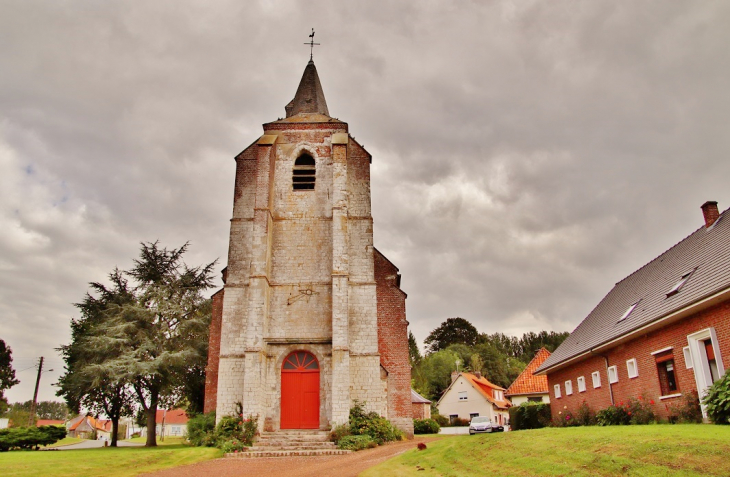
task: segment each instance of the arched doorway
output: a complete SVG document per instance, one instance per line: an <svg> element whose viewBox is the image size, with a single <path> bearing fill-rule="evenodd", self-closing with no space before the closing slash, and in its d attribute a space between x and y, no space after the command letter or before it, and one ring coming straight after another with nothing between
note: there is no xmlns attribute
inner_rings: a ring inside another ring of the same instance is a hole
<svg viewBox="0 0 730 477"><path fill-rule="evenodd" d="M319 412L320 374L319 365L315 356L307 351L295 351L288 355L282 364L281 379L281 429L319 429Z"/></svg>

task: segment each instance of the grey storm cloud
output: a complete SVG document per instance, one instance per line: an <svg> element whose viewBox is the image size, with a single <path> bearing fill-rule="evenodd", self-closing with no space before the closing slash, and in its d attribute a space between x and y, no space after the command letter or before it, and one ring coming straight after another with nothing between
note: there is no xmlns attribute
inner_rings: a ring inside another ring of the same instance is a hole
<svg viewBox="0 0 730 477"><path fill-rule="evenodd" d="M91 281L102 281L114 267L129 268L141 242L158 240L171 247L190 241L189 263L226 262L235 155L261 135L261 124L282 117L308 59L307 34L316 29L315 58L331 114L349 123L352 134L373 154L372 185L376 246L401 268L411 329L420 341L445 318L461 315L482 331L515 334L540 330L571 331L615 283L702 225L699 206L708 199L730 207L729 77L730 5L724 2L502 1L489 2L179 1L44 2L0 0L0 336L13 348L21 383L9 392L10 401L31 399L34 360L43 354L55 371L44 377L40 398L49 400L62 362L54 349L70 340L69 324Z"/></svg>

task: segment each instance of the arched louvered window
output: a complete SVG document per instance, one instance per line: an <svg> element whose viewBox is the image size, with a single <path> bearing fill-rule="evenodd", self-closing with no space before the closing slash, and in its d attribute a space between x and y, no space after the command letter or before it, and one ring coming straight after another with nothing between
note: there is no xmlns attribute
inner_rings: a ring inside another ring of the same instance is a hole
<svg viewBox="0 0 730 477"><path fill-rule="evenodd" d="M293 171L293 190L313 190L315 186L316 171L315 160L311 155L304 153L296 159Z"/></svg>

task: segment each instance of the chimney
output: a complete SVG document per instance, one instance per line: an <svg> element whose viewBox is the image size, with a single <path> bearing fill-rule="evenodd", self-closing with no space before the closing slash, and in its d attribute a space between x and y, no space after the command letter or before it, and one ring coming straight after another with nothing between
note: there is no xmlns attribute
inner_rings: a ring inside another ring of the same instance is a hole
<svg viewBox="0 0 730 477"><path fill-rule="evenodd" d="M456 371L453 371L451 374L451 381L452 383L456 380L460 373Z"/></svg>
<svg viewBox="0 0 730 477"><path fill-rule="evenodd" d="M716 201L706 201L701 207L706 225L706 228L708 228L716 222L719 217L718 204Z"/></svg>
<svg viewBox="0 0 730 477"><path fill-rule="evenodd" d="M481 377L482 377L480 372L479 371L475 371L474 374L475 375L477 379L481 379Z"/></svg>

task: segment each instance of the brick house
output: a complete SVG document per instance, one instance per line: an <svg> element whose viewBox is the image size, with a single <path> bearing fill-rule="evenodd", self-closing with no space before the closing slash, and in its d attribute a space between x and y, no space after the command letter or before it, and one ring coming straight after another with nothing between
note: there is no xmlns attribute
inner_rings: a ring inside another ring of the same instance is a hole
<svg viewBox="0 0 730 477"><path fill-rule="evenodd" d="M452 382L442 395L437 404L439 414L449 417L452 421L456 418L468 420L477 416L488 416L493 423L503 425L508 423L509 415L508 411L511 405L504 395L505 389L490 382L479 373L452 372Z"/></svg>
<svg viewBox="0 0 730 477"><path fill-rule="evenodd" d="M416 390L411 389L411 399L413 414L412 414L414 419L431 419L431 401L425 398L415 391Z"/></svg>
<svg viewBox="0 0 730 477"><path fill-rule="evenodd" d="M669 417L682 396L692 392L703 396L707 388L725 372L723 357L730 356L730 221L727 210L720 215L716 202L706 202L702 207L705 224L686 238L617 284L537 371L548 378L553 417L566 407L573 411L584 401L595 411L626 400L640 397L653 402L654 412L661 418Z"/></svg>
<svg viewBox="0 0 730 477"><path fill-rule="evenodd" d="M218 417L235 413L239 402L245 414L258 415L262 430L297 429L323 430L348 421L349 409L356 399L412 436L412 416L405 295L401 289L398 268L373 247L373 221L370 208L370 155L349 133L348 124L330 116L314 61L309 60L294 98L285 108L287 117L263 125L264 134L236 156L235 188L227 267L224 273L224 288L214 295L206 383L205 411L216 410Z"/></svg>
<svg viewBox="0 0 730 477"><path fill-rule="evenodd" d="M507 389L504 395L509 399L512 404L517 406L525 402L540 402L549 403L548 380L545 375L535 375L534 373L537 369L552 354L543 346L536 354L523 371Z"/></svg>

